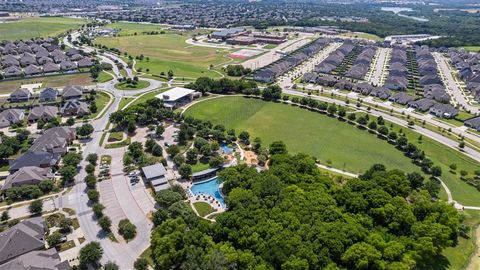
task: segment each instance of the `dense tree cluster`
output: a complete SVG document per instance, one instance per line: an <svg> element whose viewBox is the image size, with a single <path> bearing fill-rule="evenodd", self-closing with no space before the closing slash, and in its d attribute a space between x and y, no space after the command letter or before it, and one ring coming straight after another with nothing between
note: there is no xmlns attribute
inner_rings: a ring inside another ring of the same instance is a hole
<svg viewBox="0 0 480 270"><path fill-rule="evenodd" d="M212 224L193 217L179 196L168 194L162 195L162 207L154 216L155 228L152 235L152 257L158 269L214 269L225 269L357 269L421 269L431 264L444 248L452 245L456 242L459 226L459 215L453 207L441 201L434 201L424 187L424 178L418 173L407 174L398 170L387 171L383 165L375 165L359 178L350 180L343 186L334 185L333 181L319 172L312 157L302 154L293 156L286 154L284 147L279 147L279 154L270 157L269 170L260 173L246 166L239 166L227 169L220 173L220 179L224 181L224 189L229 210L217 217L217 222Z"/></svg>
<svg viewBox="0 0 480 270"><path fill-rule="evenodd" d="M216 80L208 77L199 77L196 81L185 86L185 87L196 90L202 93L208 92L220 94L241 93L247 94L246 93L258 95L261 93L256 83L252 81L240 80L233 80L226 78Z"/></svg>
<svg viewBox="0 0 480 270"><path fill-rule="evenodd" d="M250 74L253 71L249 68L246 68L241 65L228 65L226 68L227 75L231 76L238 77Z"/></svg>
<svg viewBox="0 0 480 270"><path fill-rule="evenodd" d="M121 130L125 129L129 132L134 132L137 125L141 125L156 124L162 120L169 119L174 117L174 113L170 110L164 108L161 100L154 98L156 99L151 99L140 105L131 106L124 110L120 110L115 112L110 115L110 122L116 125L116 129Z"/></svg>

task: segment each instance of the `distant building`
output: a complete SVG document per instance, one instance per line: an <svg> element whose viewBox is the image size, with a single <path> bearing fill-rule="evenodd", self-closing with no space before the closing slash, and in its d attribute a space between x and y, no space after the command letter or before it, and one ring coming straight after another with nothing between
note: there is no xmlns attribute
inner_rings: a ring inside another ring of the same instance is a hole
<svg viewBox="0 0 480 270"><path fill-rule="evenodd" d="M213 32L210 36L214 39L226 40L226 39L230 38L243 34L247 33L244 28L227 28L229 29L224 29L220 31Z"/></svg>

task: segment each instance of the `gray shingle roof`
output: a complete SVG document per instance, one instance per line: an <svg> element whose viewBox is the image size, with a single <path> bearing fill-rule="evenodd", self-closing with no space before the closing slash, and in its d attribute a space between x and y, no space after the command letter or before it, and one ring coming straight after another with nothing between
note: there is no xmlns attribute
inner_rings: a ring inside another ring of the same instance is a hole
<svg viewBox="0 0 480 270"><path fill-rule="evenodd" d="M41 249L45 247L44 241L45 225L43 218L39 217L25 220L0 234L0 263L3 263L11 259L31 251Z"/></svg>
<svg viewBox="0 0 480 270"><path fill-rule="evenodd" d="M160 177L165 175L166 174L166 170L164 166L162 164L158 163L153 165L147 166L142 168L142 170L146 178L149 179Z"/></svg>

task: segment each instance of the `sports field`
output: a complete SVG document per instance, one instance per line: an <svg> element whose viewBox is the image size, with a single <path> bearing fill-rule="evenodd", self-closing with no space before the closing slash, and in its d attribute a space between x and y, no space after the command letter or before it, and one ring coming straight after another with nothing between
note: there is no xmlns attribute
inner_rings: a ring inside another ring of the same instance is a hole
<svg viewBox="0 0 480 270"><path fill-rule="evenodd" d="M16 21L5 23L0 23L0 40L7 40L28 39L36 37L53 37L64 33L71 29L75 29L86 23L86 21L81 19L66 18L60 17L37 17L33 18L27 18Z"/></svg>
<svg viewBox="0 0 480 270"><path fill-rule="evenodd" d="M347 33L341 34L341 36L357 38L370 39L368 40L379 41L381 42L385 39L376 35L367 33L359 32L349 32L351 33Z"/></svg>
<svg viewBox="0 0 480 270"><path fill-rule="evenodd" d="M219 73L209 70L210 65L216 65L230 60L225 57L230 51L226 50L188 45L185 41L189 38L186 34L182 35L178 34L169 33L160 35L144 35L111 37L101 37L96 39L95 42L110 47L114 47L135 57L143 54L145 57L143 61L136 60L136 68L142 68L143 71L153 75L158 75L162 72L166 73L170 70L174 71L174 77L197 77L202 76L219 77ZM149 56L149 60L145 59Z"/></svg>
<svg viewBox="0 0 480 270"><path fill-rule="evenodd" d="M375 163L381 163L390 168L396 168L408 171L419 171L418 167L393 146L366 131L356 128L349 124L341 122L336 119L314 112L287 105L240 97L223 97L218 99L207 100L194 105L186 111L186 115L191 115L201 119L208 119L215 124L222 124L229 128L234 128L238 133L243 130L248 130L252 138L257 136L261 138L266 145L275 140L283 140L291 152L304 152L319 158L324 165L330 159L333 167L357 173L361 173ZM459 180L459 170L467 170L471 175L480 165L471 159L466 157L457 151L440 144L427 138L423 138L421 143L417 142L418 134L410 130L404 130L409 140L416 143L434 163L442 167L443 172L442 179L449 187L455 200L465 205L480 206L480 192L460 179ZM457 175L450 173L448 167L452 162L458 165ZM399 131L400 127L394 127L395 131Z"/></svg>

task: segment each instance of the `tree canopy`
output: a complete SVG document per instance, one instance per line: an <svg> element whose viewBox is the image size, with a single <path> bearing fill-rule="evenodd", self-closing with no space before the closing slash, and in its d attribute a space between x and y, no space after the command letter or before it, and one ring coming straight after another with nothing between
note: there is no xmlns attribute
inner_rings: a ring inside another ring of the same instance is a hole
<svg viewBox="0 0 480 270"><path fill-rule="evenodd" d="M151 238L152 258L157 269L410 269L415 268L424 269L433 262L443 249L455 243L459 227L459 216L456 210L445 202L432 200L430 193L425 190L423 178L418 174L407 174L399 170L388 170L382 165L375 165L357 179L352 179L342 186L337 185L317 169L314 159L304 154L290 155L284 150L270 157L269 170L261 172L243 165L226 169L218 175L224 184L223 191L226 195L227 211L217 216L215 223L210 223L190 214L192 210L183 202L178 200L170 206L163 206L154 216L155 227Z"/></svg>

